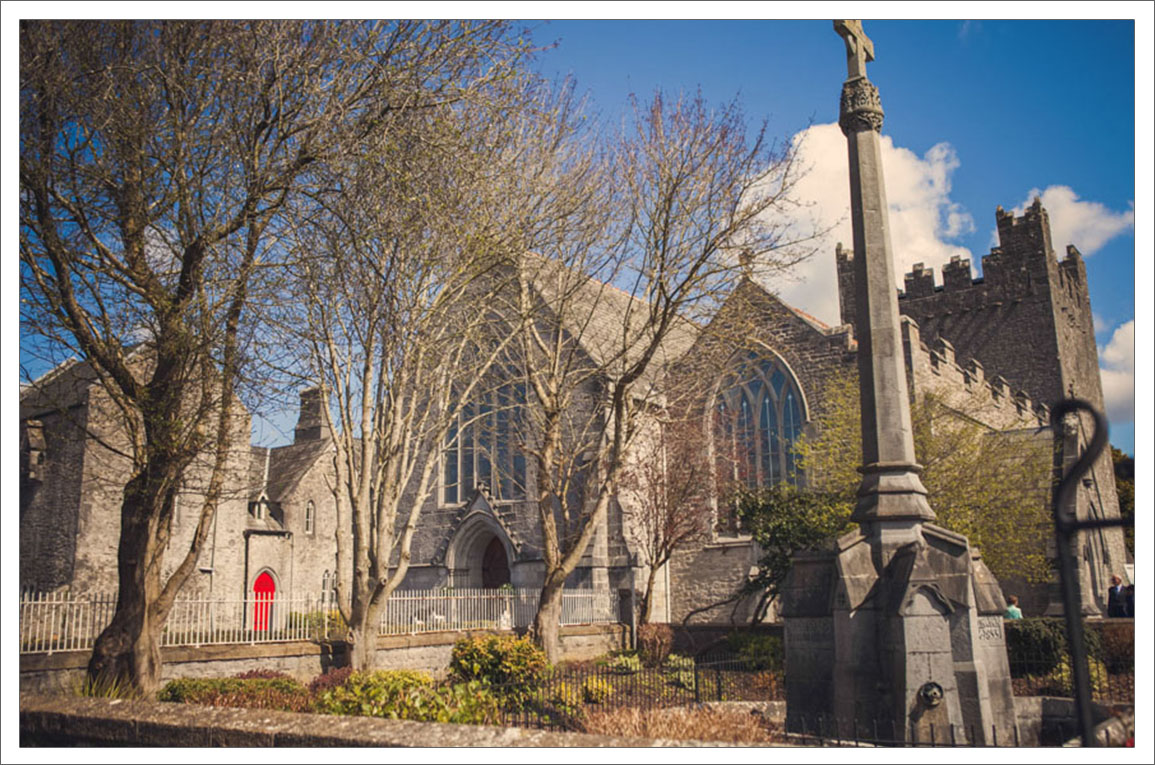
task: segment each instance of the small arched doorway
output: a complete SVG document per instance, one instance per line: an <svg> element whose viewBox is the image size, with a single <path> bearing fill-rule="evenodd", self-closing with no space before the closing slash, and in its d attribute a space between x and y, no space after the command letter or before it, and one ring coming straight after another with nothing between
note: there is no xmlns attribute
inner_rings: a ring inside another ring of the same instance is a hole
<svg viewBox="0 0 1155 765"><path fill-rule="evenodd" d="M509 564L504 545L499 538L493 536L486 547L482 559L482 588L495 589L511 583Z"/></svg>
<svg viewBox="0 0 1155 765"><path fill-rule="evenodd" d="M270 619L273 602L276 592L276 582L268 570L259 573L253 585L253 618L252 622L254 631L267 631L270 626Z"/></svg>
<svg viewBox="0 0 1155 765"><path fill-rule="evenodd" d="M496 589L512 583L512 564L515 559L513 550L501 526L487 513L476 512L466 519L454 535L449 547L446 560L454 587Z"/></svg>

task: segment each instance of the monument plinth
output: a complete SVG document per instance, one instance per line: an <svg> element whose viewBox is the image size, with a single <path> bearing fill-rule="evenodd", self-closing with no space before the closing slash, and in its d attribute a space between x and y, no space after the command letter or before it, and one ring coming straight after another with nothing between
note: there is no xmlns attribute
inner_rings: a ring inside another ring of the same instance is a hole
<svg viewBox="0 0 1155 765"><path fill-rule="evenodd" d="M883 112L877 89L866 77L866 63L874 59L874 48L858 21L834 21L834 27L846 44L848 75L842 89L839 124L848 141L862 436L862 477L853 518L861 528L839 539L833 551L797 555L782 592L787 662L787 726L796 731L826 725L833 736L873 731L882 739L986 744L1013 741L1014 708L1002 626L1005 605L998 584L963 536L928 523L934 519L915 457L902 336L894 277L880 141Z"/></svg>

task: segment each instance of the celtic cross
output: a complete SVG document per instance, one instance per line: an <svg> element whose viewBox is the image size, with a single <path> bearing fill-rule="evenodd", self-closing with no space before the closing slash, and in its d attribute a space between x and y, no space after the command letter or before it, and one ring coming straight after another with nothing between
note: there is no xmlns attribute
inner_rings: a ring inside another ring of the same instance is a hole
<svg viewBox="0 0 1155 765"><path fill-rule="evenodd" d="M848 80L866 77L866 63L874 60L874 50L872 41L865 34L860 20L834 20L834 29L844 40L847 52Z"/></svg>

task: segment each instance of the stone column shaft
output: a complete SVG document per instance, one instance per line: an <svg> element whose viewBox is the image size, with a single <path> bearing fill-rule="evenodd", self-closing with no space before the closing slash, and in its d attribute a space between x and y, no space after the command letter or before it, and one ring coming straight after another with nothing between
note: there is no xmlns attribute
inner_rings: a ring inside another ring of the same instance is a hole
<svg viewBox="0 0 1155 765"><path fill-rule="evenodd" d="M926 491L917 475L921 469L915 461L908 391L902 345L879 135L883 115L876 88L864 76L851 78L844 83L840 124L848 142L855 279L856 322L860 387L863 463L858 503L852 519L860 523L891 522L886 529L878 527L880 533L897 531L904 538L916 523L936 518L925 499Z"/></svg>

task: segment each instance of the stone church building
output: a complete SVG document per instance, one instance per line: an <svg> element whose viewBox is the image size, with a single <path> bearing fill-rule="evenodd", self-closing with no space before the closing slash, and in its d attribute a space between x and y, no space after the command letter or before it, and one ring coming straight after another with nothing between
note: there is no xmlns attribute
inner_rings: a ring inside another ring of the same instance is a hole
<svg viewBox="0 0 1155 765"><path fill-rule="evenodd" d="M934 391L996 431L1017 431L1027 438L1048 421L1047 405L1066 395L1080 396L1102 410L1103 402L1084 264L1073 246L1060 261L1052 247L1047 213L1037 202L1020 217L998 210L999 245L983 258L983 278L972 279L969 262L957 258L942 267L942 285L936 285L932 269L916 265L899 298L908 379L914 399ZM806 487L791 445L803 434L822 429L824 384L836 374L856 375L852 252L836 251L843 326L831 327L784 303L750 278L742 279L707 326L683 335L666 351L672 374L714 370L709 392L695 404L703 412L728 411L743 430L743 480L752 487L788 480ZM114 592L120 497L129 464L115 449L118 427L110 401L87 364L71 361L21 390L20 582L23 589ZM336 558L336 515L332 490L333 454L316 390L303 391L293 444L237 449L230 463L230 486L184 595L236 599L279 592L310 593L330 590L339 575ZM478 434L463 429L441 454L440 485L424 506L404 588L541 586L543 566L536 510L527 498L527 460L508 444L485 450ZM718 509L712 531L674 556L655 581L653 617L655 621L718 623L749 617L750 602L733 600L760 558L757 546ZM635 591L646 583L644 552L636 542L629 499L624 495L615 503L567 587ZM1086 535L1079 553L1085 601L1103 613L1111 574L1123 573L1127 555L1119 529ZM1078 510L1081 517L1119 515L1110 455L1103 456L1079 489ZM199 508L196 480L190 480L178 502L168 570L187 547ZM1025 612L1039 614L1047 605L1048 593L1042 589L1022 597ZM614 327L622 308L610 299L600 320ZM240 411L236 431L247 444L251 420ZM745 328L740 344L724 328L739 319ZM718 434L703 426L703 449L715 449ZM1090 436L1082 432L1067 448L1081 449Z"/></svg>

